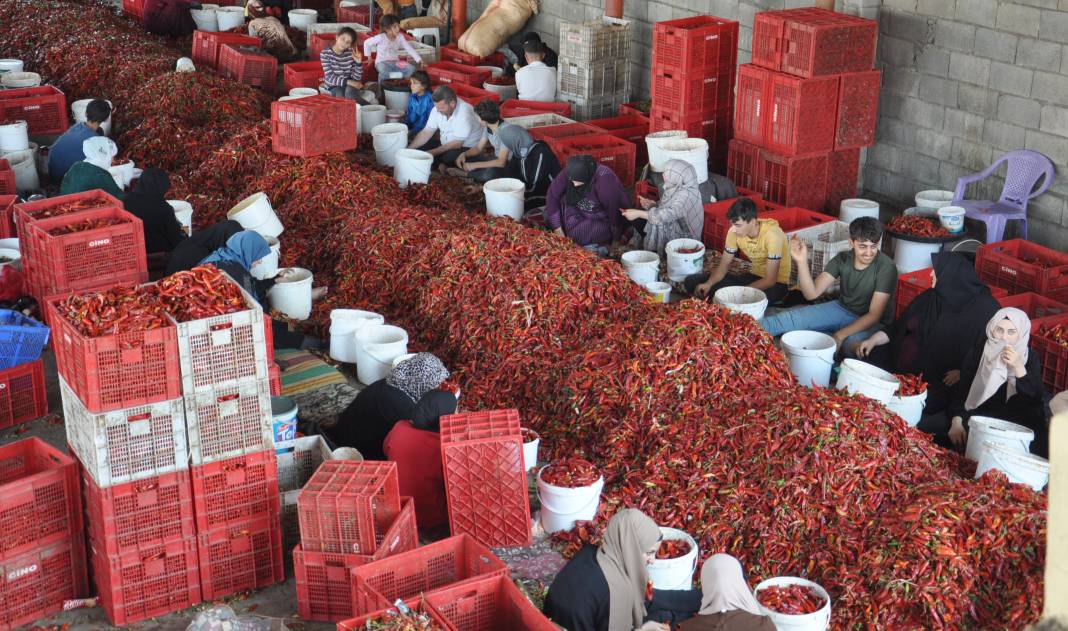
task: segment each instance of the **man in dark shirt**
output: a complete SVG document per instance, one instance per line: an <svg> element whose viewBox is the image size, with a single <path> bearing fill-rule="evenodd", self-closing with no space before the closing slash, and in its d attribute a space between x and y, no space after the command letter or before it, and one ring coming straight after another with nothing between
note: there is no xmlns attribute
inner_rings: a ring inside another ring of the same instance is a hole
<svg viewBox="0 0 1068 631"><path fill-rule="evenodd" d="M516 71L527 65L525 54L525 46L527 42L537 42L542 43L543 47L544 57L541 61L548 67L556 68L558 64L558 53L542 42L540 35L536 32L530 31L523 34L521 41L517 43L509 42L506 52L510 50L518 61L512 63L507 69L510 74L515 74Z"/></svg>

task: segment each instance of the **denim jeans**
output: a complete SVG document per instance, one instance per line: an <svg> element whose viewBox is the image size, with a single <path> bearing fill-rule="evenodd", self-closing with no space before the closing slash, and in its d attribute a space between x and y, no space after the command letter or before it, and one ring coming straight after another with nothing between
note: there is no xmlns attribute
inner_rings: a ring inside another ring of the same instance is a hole
<svg viewBox="0 0 1068 631"><path fill-rule="evenodd" d="M385 81L391 78L391 73L396 72L400 72L406 80L416 71L416 66L410 62L398 62L386 61L384 62L377 62L375 66L378 72L380 82Z"/></svg>
<svg viewBox="0 0 1068 631"><path fill-rule="evenodd" d="M815 331L832 334L856 321L859 316L845 308L838 300L791 309L763 318L759 323L773 338L790 331L799 330ZM849 344L865 340L882 328L879 323L870 328L847 337L842 346L847 351Z"/></svg>

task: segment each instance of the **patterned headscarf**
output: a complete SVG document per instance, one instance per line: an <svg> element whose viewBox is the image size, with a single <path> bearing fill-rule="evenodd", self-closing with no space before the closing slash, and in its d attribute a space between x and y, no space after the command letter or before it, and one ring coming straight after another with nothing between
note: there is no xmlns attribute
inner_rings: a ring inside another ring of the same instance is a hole
<svg viewBox="0 0 1068 631"><path fill-rule="evenodd" d="M433 354L424 352L417 354L394 367L387 378L387 384L404 392L414 403L418 403L423 396L437 388L449 377L450 373L441 361Z"/></svg>
<svg viewBox="0 0 1068 631"><path fill-rule="evenodd" d="M691 235L700 235L703 226L704 212L696 171L690 163L675 158L667 162L663 175L663 195L652 214L651 221L657 224L664 224L674 220L679 221Z"/></svg>

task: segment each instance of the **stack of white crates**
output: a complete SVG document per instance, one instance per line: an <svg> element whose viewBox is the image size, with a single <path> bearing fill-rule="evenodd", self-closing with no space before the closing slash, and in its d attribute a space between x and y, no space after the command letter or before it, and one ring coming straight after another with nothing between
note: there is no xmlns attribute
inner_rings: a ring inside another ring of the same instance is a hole
<svg viewBox="0 0 1068 631"><path fill-rule="evenodd" d="M630 66L630 47L631 31L629 21L606 17L598 20L575 24L562 24L560 28L560 46L558 66L558 101L571 103L572 117L579 121L616 116L620 105L630 100L631 77Z"/></svg>

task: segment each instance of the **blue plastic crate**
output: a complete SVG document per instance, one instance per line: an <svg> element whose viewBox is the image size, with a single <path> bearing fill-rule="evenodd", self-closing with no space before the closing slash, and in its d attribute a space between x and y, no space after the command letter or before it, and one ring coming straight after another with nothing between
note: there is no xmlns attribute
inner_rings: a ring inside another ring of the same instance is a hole
<svg viewBox="0 0 1068 631"><path fill-rule="evenodd" d="M0 309L0 369L11 368L21 364L39 359L43 348L47 344L51 330L40 322L17 311Z"/></svg>

